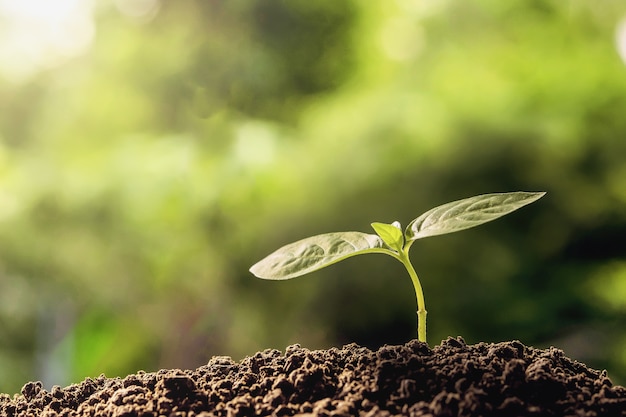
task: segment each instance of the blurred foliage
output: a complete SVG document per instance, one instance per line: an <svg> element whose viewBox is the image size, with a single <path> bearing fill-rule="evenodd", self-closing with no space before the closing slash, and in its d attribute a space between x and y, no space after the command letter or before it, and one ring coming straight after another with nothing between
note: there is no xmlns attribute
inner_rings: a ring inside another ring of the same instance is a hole
<svg viewBox="0 0 626 417"><path fill-rule="evenodd" d="M338 230L368 231L370 221L408 221L435 205L481 193L523 190L549 192L540 202L482 228L416 243L411 254L425 289L431 345L450 335L463 335L469 343L517 339L535 347L558 346L568 355L597 368L607 368L615 382L626 383L626 83L626 68L617 51L615 30L626 14L623 2L479 1L272 1L189 1L163 2L150 19L133 19L108 2L95 8L96 34L90 51L20 82L0 81L0 392L16 393L30 379L63 386L96 375L121 376L143 369L198 367L214 355L244 356L269 347L282 349L292 342L319 349L355 341L370 346L403 342L415 336L415 302L410 280L392 258L371 256L348 260L308 277L278 283L253 279L248 267L281 245L310 235Z"/></svg>

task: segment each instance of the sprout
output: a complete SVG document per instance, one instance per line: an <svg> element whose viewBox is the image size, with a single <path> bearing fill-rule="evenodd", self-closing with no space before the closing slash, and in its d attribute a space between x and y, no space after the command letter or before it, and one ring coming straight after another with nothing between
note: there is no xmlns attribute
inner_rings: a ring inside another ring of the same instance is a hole
<svg viewBox="0 0 626 417"><path fill-rule="evenodd" d="M371 224L377 235L358 232L335 232L309 237L282 247L251 267L249 271L259 278L274 280L282 280L294 278L320 269L350 257L367 253L382 253L392 256L405 266L414 286L417 300L418 330L418 339L426 343L426 311L424 297L420 281L409 259L409 248L418 239L460 231L497 219L541 198L545 192L513 192L486 194L452 202L433 208L412 221L403 232L398 221L389 224L376 222Z"/></svg>

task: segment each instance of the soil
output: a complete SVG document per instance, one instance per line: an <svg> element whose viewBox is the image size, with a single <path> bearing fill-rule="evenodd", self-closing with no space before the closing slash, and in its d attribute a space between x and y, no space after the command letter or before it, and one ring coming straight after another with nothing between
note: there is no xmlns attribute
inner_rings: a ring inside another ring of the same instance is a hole
<svg viewBox="0 0 626 417"><path fill-rule="evenodd" d="M245 416L515 416L626 416L626 388L612 384L605 371L595 371L567 357L556 347L543 350L528 347L517 341L489 344L466 345L462 338L450 338L432 349L416 340L400 346L385 346L375 351L353 344L338 348L311 351L297 345L289 346L284 354L277 350L266 350L237 362L228 357L213 357L207 365L194 370L162 370L150 373L141 372L122 378L107 378L103 375L63 388L56 386L48 393L39 382L28 382L15 397L0 393L0 416L116 416L174 416L178 417Z"/></svg>

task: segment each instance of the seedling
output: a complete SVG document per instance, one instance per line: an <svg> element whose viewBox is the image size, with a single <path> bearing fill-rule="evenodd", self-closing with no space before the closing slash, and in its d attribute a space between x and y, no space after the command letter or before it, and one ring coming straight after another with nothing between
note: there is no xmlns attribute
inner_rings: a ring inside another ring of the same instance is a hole
<svg viewBox="0 0 626 417"><path fill-rule="evenodd" d="M282 247L251 267L250 271L257 277L272 280L284 280L294 278L320 269L350 257L368 253L383 253L391 256L401 262L406 268L414 286L417 300L418 330L418 339L426 343L426 311L424 297L420 281L409 259L409 249L417 239L450 233L470 228L499 218L537 200L543 196L545 192L512 192L480 195L452 202L433 208L412 221L402 233L401 224L396 221L390 224L376 222L371 224L377 235L358 232L339 232L323 234L303 239Z"/></svg>

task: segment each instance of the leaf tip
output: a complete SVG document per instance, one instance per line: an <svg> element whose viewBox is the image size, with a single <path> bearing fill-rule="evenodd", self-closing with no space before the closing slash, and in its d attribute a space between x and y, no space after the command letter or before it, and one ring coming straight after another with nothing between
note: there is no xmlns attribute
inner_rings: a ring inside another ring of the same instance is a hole
<svg viewBox="0 0 626 417"><path fill-rule="evenodd" d="M528 203L531 203L538 200L543 197L548 193L544 191L539 191L537 192L519 192L526 194L530 196L528 199L529 200Z"/></svg>
<svg viewBox="0 0 626 417"><path fill-rule="evenodd" d="M258 270L258 263L253 265L249 268L249 272L255 276L255 277L260 278L260 277L257 272Z"/></svg>

